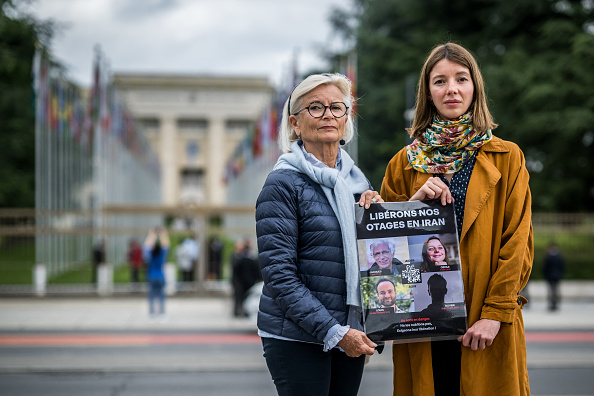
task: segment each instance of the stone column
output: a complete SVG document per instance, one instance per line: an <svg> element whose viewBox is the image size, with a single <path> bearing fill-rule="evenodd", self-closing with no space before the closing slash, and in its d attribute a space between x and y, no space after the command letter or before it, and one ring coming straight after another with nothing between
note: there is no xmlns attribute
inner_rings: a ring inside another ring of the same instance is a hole
<svg viewBox="0 0 594 396"><path fill-rule="evenodd" d="M225 156L226 151L225 144L225 120L222 118L213 118L209 120L208 143L208 158L206 194L208 203L212 205L219 206L223 205L226 199L225 194L225 190L222 179L225 165L227 160Z"/></svg>
<svg viewBox="0 0 594 396"><path fill-rule="evenodd" d="M179 177L178 164L176 150L177 129L175 116L166 116L161 118L160 139L160 150L159 154L162 170L161 178L162 192L162 197L164 205L169 206L176 205L178 201L179 191Z"/></svg>

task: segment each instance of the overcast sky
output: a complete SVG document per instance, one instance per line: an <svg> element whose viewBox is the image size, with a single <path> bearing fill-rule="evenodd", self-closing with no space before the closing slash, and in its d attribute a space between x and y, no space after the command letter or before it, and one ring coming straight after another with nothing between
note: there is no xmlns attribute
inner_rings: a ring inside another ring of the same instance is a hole
<svg viewBox="0 0 594 396"><path fill-rule="evenodd" d="M296 1L274 0L36 0L31 6L33 14L43 20L51 18L64 24L66 28L53 39L52 50L53 55L66 66L72 79L85 87L91 84L93 48L98 43L113 72L143 72L265 76L276 85L286 78L294 51L298 54L298 72L303 73L314 67L323 68L327 65L320 56L319 48L333 42L340 48L345 44L332 39L329 17L332 7L351 3L344 0L300 0Z"/></svg>

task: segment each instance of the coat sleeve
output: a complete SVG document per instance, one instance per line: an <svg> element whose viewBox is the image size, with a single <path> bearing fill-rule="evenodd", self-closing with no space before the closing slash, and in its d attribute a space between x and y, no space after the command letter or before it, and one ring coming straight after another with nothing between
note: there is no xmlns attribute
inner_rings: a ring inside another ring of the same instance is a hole
<svg viewBox="0 0 594 396"><path fill-rule="evenodd" d="M312 294L299 275L298 264L299 223L298 214L299 197L297 190L291 180L285 177L269 177L258 199L256 210L256 225L259 253L259 261L265 288L274 302L283 310L284 315L310 334L322 341L331 327L339 323L328 311L324 305Z"/></svg>
<svg viewBox="0 0 594 396"><path fill-rule="evenodd" d="M512 323L514 310L520 307L519 298L519 293L526 285L531 271L533 259L533 234L531 216L531 195L529 187L529 174L525 166L524 156L518 147L514 145L511 155L506 193L505 204L503 211L503 225L497 267L490 280L482 311L481 318L493 319L505 323Z"/></svg>
<svg viewBox="0 0 594 396"><path fill-rule="evenodd" d="M403 149L392 158L387 167L382 183L380 193L381 197L387 202L397 202L408 201L412 195L411 190L410 181L404 173L404 168L408 162L405 154L405 149Z"/></svg>

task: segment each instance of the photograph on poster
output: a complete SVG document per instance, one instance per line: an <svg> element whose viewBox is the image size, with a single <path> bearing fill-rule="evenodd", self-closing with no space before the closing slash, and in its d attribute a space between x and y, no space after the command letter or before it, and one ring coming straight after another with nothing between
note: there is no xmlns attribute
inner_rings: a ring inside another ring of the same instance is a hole
<svg viewBox="0 0 594 396"><path fill-rule="evenodd" d="M412 301L412 285L402 284L400 275L388 275L384 276L378 276L366 277L361 279L363 294L362 298L364 307L369 314L395 314L409 312Z"/></svg>
<svg viewBox="0 0 594 396"><path fill-rule="evenodd" d="M414 312L419 312L434 317L440 317L445 316L450 317L461 313L456 311L464 306L464 297L462 279L459 272L455 271L449 271L438 273L421 273L422 283L416 284L414 291Z"/></svg>
<svg viewBox="0 0 594 396"><path fill-rule="evenodd" d="M410 262L420 264L421 272L438 272L459 270L459 256L457 236L453 233L440 234L416 235L408 237L409 246Z"/></svg>
<svg viewBox="0 0 594 396"><path fill-rule="evenodd" d="M361 279L363 305L367 313L372 314L392 314L405 313L410 310L412 301L412 286L403 284L400 275L386 275L382 276L373 276L362 278Z"/></svg>
<svg viewBox="0 0 594 396"><path fill-rule="evenodd" d="M388 237L383 238L358 240L358 245L360 268L362 277L367 276L394 275L399 274L397 266L409 261L408 245L408 241L406 237Z"/></svg>

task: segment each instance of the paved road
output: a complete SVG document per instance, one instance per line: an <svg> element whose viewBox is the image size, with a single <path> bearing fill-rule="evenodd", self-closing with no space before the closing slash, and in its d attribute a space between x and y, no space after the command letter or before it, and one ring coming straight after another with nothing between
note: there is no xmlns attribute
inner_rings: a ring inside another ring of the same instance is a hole
<svg viewBox="0 0 594 396"><path fill-rule="evenodd" d="M168 315L165 321L153 320L147 316L147 304L143 296L120 298L5 298L0 301L0 394L5 395L142 395L146 396L188 394L221 395L274 395L274 389L266 370L254 324L250 320L232 318L230 298L212 297L172 297L167 302ZM533 395L594 395L594 300L565 301L557 313L547 312L543 300L536 298L524 311L528 349L528 362ZM391 395L392 382L389 348L387 353L373 356L366 370L361 395Z"/></svg>
<svg viewBox="0 0 594 396"><path fill-rule="evenodd" d="M275 396L276 392L267 372L258 372L166 373L162 372L150 373L30 373L0 374L0 394L14 396L29 396L33 395L56 396L72 395L91 396L185 396L189 395L220 396ZM556 395L584 396L593 394L594 385L591 369L530 369L529 373L531 380L531 391L533 396ZM387 396L392 394L391 372L386 370L366 370L364 374L362 384L359 392L359 396Z"/></svg>

